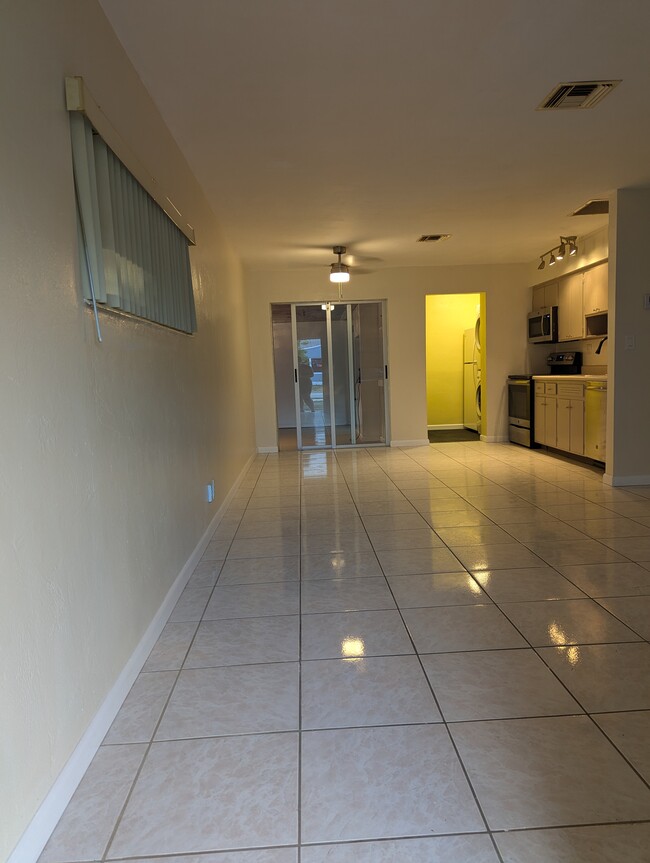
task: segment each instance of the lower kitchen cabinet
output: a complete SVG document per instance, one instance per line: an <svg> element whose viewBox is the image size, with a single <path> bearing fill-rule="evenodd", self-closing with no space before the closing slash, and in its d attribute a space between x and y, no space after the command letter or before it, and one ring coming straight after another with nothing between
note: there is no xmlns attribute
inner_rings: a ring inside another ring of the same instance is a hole
<svg viewBox="0 0 650 863"><path fill-rule="evenodd" d="M557 448L579 455L584 455L584 387L583 383L567 382L568 383L557 383Z"/></svg>
<svg viewBox="0 0 650 863"><path fill-rule="evenodd" d="M555 448L578 455L585 455L585 415L584 384L577 382L556 383L542 382L535 382L535 408L534 441L542 445Z"/></svg>
<svg viewBox="0 0 650 863"><path fill-rule="evenodd" d="M557 447L557 414L556 383L550 383L536 382L535 388L534 440L541 445L552 447Z"/></svg>

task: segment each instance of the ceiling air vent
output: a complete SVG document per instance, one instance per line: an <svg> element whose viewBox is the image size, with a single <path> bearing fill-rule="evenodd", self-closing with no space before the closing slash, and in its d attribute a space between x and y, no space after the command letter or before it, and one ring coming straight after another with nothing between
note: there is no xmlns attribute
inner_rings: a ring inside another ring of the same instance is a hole
<svg viewBox="0 0 650 863"><path fill-rule="evenodd" d="M575 216L594 215L608 214L609 210L609 201L606 199L592 199L569 215Z"/></svg>
<svg viewBox="0 0 650 863"><path fill-rule="evenodd" d="M536 110L575 109L582 109L594 107L599 102L615 87L619 84L621 80L613 80L609 81L577 82L560 83L542 102Z"/></svg>
<svg viewBox="0 0 650 863"><path fill-rule="evenodd" d="M436 242L450 238L452 234L423 234L418 238L417 242Z"/></svg>

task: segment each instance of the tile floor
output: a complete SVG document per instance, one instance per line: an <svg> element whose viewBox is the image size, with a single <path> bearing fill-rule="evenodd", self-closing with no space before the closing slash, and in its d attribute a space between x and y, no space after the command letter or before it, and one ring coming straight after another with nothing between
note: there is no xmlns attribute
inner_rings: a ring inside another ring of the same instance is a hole
<svg viewBox="0 0 650 863"><path fill-rule="evenodd" d="M91 766L41 857L41 863L124 860L146 863L559 863L649 863L650 844L650 488L611 489L596 469L506 444L471 442L404 450L376 449L264 455L255 460Z"/></svg>

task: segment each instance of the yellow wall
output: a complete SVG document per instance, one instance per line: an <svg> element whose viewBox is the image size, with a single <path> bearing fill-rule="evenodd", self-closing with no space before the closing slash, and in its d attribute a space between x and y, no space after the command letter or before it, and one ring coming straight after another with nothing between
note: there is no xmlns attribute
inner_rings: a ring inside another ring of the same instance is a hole
<svg viewBox="0 0 650 863"><path fill-rule="evenodd" d="M427 423L431 426L463 424L463 334L466 329L473 328L480 311L480 294L438 294L426 296L426 345Z"/></svg>

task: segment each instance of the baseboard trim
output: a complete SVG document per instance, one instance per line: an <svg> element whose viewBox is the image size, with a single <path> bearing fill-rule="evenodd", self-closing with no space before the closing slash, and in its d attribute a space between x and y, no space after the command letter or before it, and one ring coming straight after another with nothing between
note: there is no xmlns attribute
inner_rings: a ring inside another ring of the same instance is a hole
<svg viewBox="0 0 650 863"><path fill-rule="evenodd" d="M624 476L618 476L606 473L603 475L603 482L608 485L615 487L626 486L635 486L650 485L650 475Z"/></svg>
<svg viewBox="0 0 650 863"><path fill-rule="evenodd" d="M248 460L190 556L173 583L147 629L74 750L9 857L6 863L36 863L44 848L103 740L140 671L149 655L191 575L255 457L254 453Z"/></svg>
<svg viewBox="0 0 650 863"><path fill-rule="evenodd" d="M257 447L257 453L260 454L278 453L279 451L278 445L273 447Z"/></svg>
<svg viewBox="0 0 650 863"><path fill-rule="evenodd" d="M465 428L464 424L439 424L437 425L428 425L427 428L429 430L456 430Z"/></svg>
<svg viewBox="0 0 650 863"><path fill-rule="evenodd" d="M391 440L390 445L392 447L399 447L403 448L412 447L429 446L429 441L427 437L426 439L406 440Z"/></svg>

